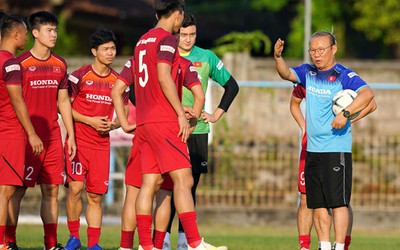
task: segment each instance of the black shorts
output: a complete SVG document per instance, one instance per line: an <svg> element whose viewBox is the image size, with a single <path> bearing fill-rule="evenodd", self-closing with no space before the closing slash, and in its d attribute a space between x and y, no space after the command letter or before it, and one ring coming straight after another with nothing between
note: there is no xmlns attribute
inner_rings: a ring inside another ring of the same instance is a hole
<svg viewBox="0 0 400 250"><path fill-rule="evenodd" d="M319 208L334 208L349 205L352 186L352 157L351 153L321 153L307 152L306 157L305 177L307 201L307 207L312 209Z"/></svg>
<svg viewBox="0 0 400 250"><path fill-rule="evenodd" d="M207 173L208 171L208 134L192 134L189 139L188 141L188 145L189 153L191 161L192 169L193 174Z"/></svg>

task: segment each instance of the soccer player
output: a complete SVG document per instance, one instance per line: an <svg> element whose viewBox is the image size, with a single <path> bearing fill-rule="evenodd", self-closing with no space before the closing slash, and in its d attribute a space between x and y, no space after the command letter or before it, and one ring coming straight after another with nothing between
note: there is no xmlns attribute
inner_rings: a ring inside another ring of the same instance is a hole
<svg viewBox="0 0 400 250"><path fill-rule="evenodd" d="M44 148L43 153L37 156L33 154L30 145L26 145L24 182L28 187L34 187L36 183L40 184L42 194L40 215L43 222L44 232L44 241L45 249L63 249L57 241L58 209L58 195L59 185L63 184L64 162L64 155L60 128L58 121L58 110L61 115L69 137L67 144L68 157L74 157L76 149L71 107L68 95L67 65L64 59L50 51L55 46L57 39L57 29L58 21L57 17L47 11L40 11L30 15L28 22L35 42L31 49L18 56L22 69L22 86L23 96L28 108L28 112L34 127L43 142ZM11 203L12 208L9 212L9 221L7 225L7 243L9 248L18 249L16 242L16 229L21 201L25 194L26 187L18 187Z"/></svg>
<svg viewBox="0 0 400 250"><path fill-rule="evenodd" d="M153 4L158 22L156 26L141 37L136 45L134 54L135 58L135 82L137 125L136 132L141 158L141 167L143 175L142 184L136 202L136 214L139 239L139 249L149 250L153 248L153 243L151 238L152 208L153 199L163 180L163 175L168 173L172 179L174 184L173 190L175 194L174 201L180 218L187 234L189 249L208 249L203 243L198 230L194 205L190 190L193 184L190 162L186 142L190 133L190 126L179 98L176 80L178 69L179 57L176 38L171 34L179 31L183 18L184 2L180 0L155 0Z"/></svg>
<svg viewBox="0 0 400 250"><path fill-rule="evenodd" d="M25 145L28 139L31 148L31 152L35 155L41 154L43 150L43 144L39 137L36 133L28 114L27 108L22 95L22 79L21 66L15 56L16 51L24 49L27 37L27 29L26 25L20 16L14 15L4 15L1 22L0 27L1 40L0 45L0 84L0 153L1 157L0 162L0 249L5 250L5 232L9 206L9 202L14 194L17 187L22 187L25 185L24 180Z"/></svg>
<svg viewBox="0 0 400 250"><path fill-rule="evenodd" d="M290 70L282 56L285 41L278 39L274 47L274 55L277 71L282 79L291 81L305 87L307 99L306 106L306 116L307 150L305 174L305 179L307 194L307 207L313 209L314 223L316 229L321 250L331 250L330 234L331 220L328 209L332 210L336 246L335 250L344 250L346 235L350 221L350 215L348 209L351 194L352 172L351 147L352 143L351 132L351 123L352 115L366 108L374 97L372 90L368 87L367 83L354 72L340 64L336 63L335 56L337 46L335 37L330 32L315 32L309 40L309 51L313 64L303 64ZM357 96L349 106L335 117L332 111L332 97L342 89L351 89L357 92Z"/></svg>
<svg viewBox="0 0 400 250"><path fill-rule="evenodd" d="M118 77L117 73L110 67L116 57L116 37L112 31L105 29L98 29L90 36L89 43L94 58L94 62L79 69L70 74L69 79L71 89L70 96L72 103L76 140L78 149L75 158L67 161L66 167L68 191L66 206L68 228L70 232L70 237L64 249L73 250L78 249L82 246L79 235L80 221L80 215L82 211L82 192L85 184L88 205L86 211L88 249L97 250L102 249L98 244L101 231L102 217L102 209L101 205L102 197L108 190L110 154L110 147L109 132L119 126L117 120L112 123L114 109L111 97L111 90ZM127 105L127 95L124 101Z"/></svg>
<svg viewBox="0 0 400 250"><path fill-rule="evenodd" d="M212 114L203 111L201 117L198 121L194 131L188 141L189 154L191 159L192 173L194 183L191 191L194 202L196 202L196 190L202 173L208 173L208 134L210 130L209 122L214 123L218 121L228 110L239 90L238 84L226 69L221 61L212 51L200 48L195 46L197 31L197 24L194 15L189 13L185 13L184 20L180 29L180 37L178 47L179 52L181 56L191 61L196 68L203 87L204 92L207 92L208 82L210 78L224 88L224 93L216 110ZM172 223L176 212L174 204L172 201L170 219L164 245L164 249L171 249L170 244L170 235ZM187 243L184 229L180 220L178 231L178 244L177 249L181 250L187 249ZM183 96L183 105L188 106L193 106L193 95L186 89L184 89ZM223 250L227 248L223 246L217 249Z"/></svg>
<svg viewBox="0 0 400 250"><path fill-rule="evenodd" d="M138 141L133 138L131 152L127 165L125 174L126 194L121 217L121 225L122 223L120 248L123 250L133 248L133 243L134 231L136 227L135 208L136 198L140 189L142 181L142 174L140 166L140 158ZM190 89L195 97L195 101L193 109L188 109L188 113L187 118L197 120L200 116L204 101L204 94L195 69L191 62L181 57L179 64L178 79L178 93L180 98L182 98L182 85ZM136 125L129 124L123 112L121 94L125 92L128 86L134 90L133 82L134 76L133 68L134 62L133 57L128 60L120 74L120 78L117 81L112 91L112 97L117 115L120 119L121 127L128 133L135 129ZM154 246L157 250L162 248L170 211L170 204L171 192L173 188L170 177L167 184L165 179L160 191L168 195L168 202L164 202L167 206L167 211L162 213L168 215L164 218L160 218L161 210L156 208L157 213L153 241ZM165 209L164 207L157 202L157 208ZM133 104L135 104L134 95L130 95ZM160 221L165 221L160 227Z"/></svg>
<svg viewBox="0 0 400 250"><path fill-rule="evenodd" d="M300 250L309 250L310 246L311 238L311 232L313 216L312 209L307 208L306 199L306 192L304 172L306 155L307 140L306 133L306 126L305 119L301 110L300 105L302 101L305 97L305 89L300 84L295 84L293 90L290 102L290 110L292 115L299 126L301 130L302 134L301 149L300 154L298 174L298 190L300 194L300 199L297 212L297 217L298 239L300 246Z"/></svg>

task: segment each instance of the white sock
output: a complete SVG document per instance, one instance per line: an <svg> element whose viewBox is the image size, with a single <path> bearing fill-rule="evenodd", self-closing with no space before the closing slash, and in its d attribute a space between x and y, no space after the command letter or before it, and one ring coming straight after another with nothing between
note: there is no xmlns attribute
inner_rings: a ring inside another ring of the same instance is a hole
<svg viewBox="0 0 400 250"><path fill-rule="evenodd" d="M169 244L170 244L170 233L168 232L167 231L164 239L164 243L165 242Z"/></svg>
<svg viewBox="0 0 400 250"><path fill-rule="evenodd" d="M331 250L331 242L320 241L319 244L319 248L322 250Z"/></svg>
<svg viewBox="0 0 400 250"><path fill-rule="evenodd" d="M132 250L132 248L123 248L121 247L118 249L123 250Z"/></svg>
<svg viewBox="0 0 400 250"><path fill-rule="evenodd" d="M188 243L187 242L186 236L184 232L178 232L178 244Z"/></svg>
<svg viewBox="0 0 400 250"><path fill-rule="evenodd" d="M344 250L344 248L345 244L343 243L336 243L336 245L335 250Z"/></svg>

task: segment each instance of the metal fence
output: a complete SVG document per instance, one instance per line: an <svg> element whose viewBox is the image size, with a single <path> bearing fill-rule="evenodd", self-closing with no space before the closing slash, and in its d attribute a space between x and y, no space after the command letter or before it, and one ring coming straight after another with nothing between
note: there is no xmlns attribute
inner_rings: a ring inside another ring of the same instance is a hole
<svg viewBox="0 0 400 250"><path fill-rule="evenodd" d="M209 173L202 175L197 194L197 206L251 207L270 208L295 207L297 202L297 185L299 142L299 135L280 136L245 137L250 132L245 129L235 129L234 135L222 132L221 126L228 126L224 121L214 127L218 132L213 133L212 143L209 147ZM396 209L400 208L400 133L379 133L379 127L384 127L378 123L375 128L366 130L358 129L353 129L353 182L352 205L356 208L368 208L368 210ZM400 85L396 84L370 84L377 94L379 109L386 109L386 102L392 102L398 97ZM123 186L120 174L116 174L116 183L109 204L121 204L123 197ZM115 170L120 173L124 171L124 163L129 152L127 148L116 148L118 163ZM384 123L392 122L389 127L399 128L400 116L393 112L388 122L381 117L387 112L383 112L375 119ZM241 83L241 89L259 87L266 82L249 82L246 84ZM265 87L272 87L287 88L292 86L279 83L269 82ZM289 119L286 123L295 123L293 119L286 114ZM284 101L288 102L287 94ZM265 119L261 115L259 119ZM248 112L257 112L252 110Z"/></svg>
<svg viewBox="0 0 400 250"><path fill-rule="evenodd" d="M251 122L259 124L255 128L259 129L268 120L270 124L283 130L289 128L282 123L294 125L294 133L286 133L273 134L258 136L253 133L254 127L252 123L247 123L243 128L227 129L233 121L241 124L240 118L231 119L232 112L225 115L222 121L215 125L212 142L209 148L209 173L202 175L197 194L197 207L217 206L222 207L293 208L297 203L297 182L299 141L298 132L294 121L290 116L287 106L282 111L278 108L284 104L276 104L279 99L278 95L282 95L281 102L287 105L291 86L278 83L279 88L287 88L282 91L267 91L255 90L256 94L245 92L252 88L259 88L263 82L252 82L245 86L241 83L241 94L270 100L274 103L274 111L285 116L280 118L275 114L268 116L271 111L266 111L256 105L246 106L248 101L235 101L233 110L243 109L252 114L237 114L241 116L246 115L252 119L259 119ZM351 202L354 208L372 210L399 210L400 204L400 111L395 104L398 100L400 84L383 84L375 85L371 84L375 92L378 105L379 114L374 114L374 127L365 129L353 129L353 190ZM123 175L130 150L129 146L112 147L112 156L110 182L110 189L105 198L105 213L118 214L122 206L125 191ZM28 192L24 200L22 211L37 210L40 203L40 188ZM66 195L65 189L60 189L60 202L65 201ZM267 87L273 90L275 83L271 83ZM61 208L60 213L65 213Z"/></svg>
<svg viewBox="0 0 400 250"><path fill-rule="evenodd" d="M210 156L211 172L203 176L197 196L198 203L202 205L209 205L265 207L294 207L297 201L298 147L298 138L280 138L276 137L269 140L253 143L237 142L233 147L227 147L216 141L210 148ZM391 209L400 208L400 137L396 136L385 137L379 136L368 138L356 138L353 143L353 184L352 203L353 207L368 207L368 209Z"/></svg>

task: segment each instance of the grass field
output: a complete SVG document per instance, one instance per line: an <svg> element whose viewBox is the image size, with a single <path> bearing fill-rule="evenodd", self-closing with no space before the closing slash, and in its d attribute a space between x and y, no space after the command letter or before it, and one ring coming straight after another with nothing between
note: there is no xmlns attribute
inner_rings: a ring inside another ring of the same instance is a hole
<svg viewBox="0 0 400 250"><path fill-rule="evenodd" d="M227 245L230 250L294 250L299 249L297 241L297 233L295 228L285 226L279 227L248 227L242 228L233 226L221 225L200 225L200 232L207 242L217 245ZM393 250L400 249L400 228L395 230L379 230L371 228L372 229L355 229L352 238L351 250ZM41 225L31 225L21 224L17 229L18 244L22 250L43 250L43 231ZM105 249L118 249L119 245L120 230L119 226L111 226L107 225L103 227L100 241L100 245ZM68 231L66 225L60 225L58 231L58 239L64 246L68 238ZM84 246L86 246L86 228L81 226L81 239ZM315 234L313 236L311 250L317 249L317 240ZM171 236L172 247L176 247L176 234ZM137 236L135 236L135 249L137 249Z"/></svg>

